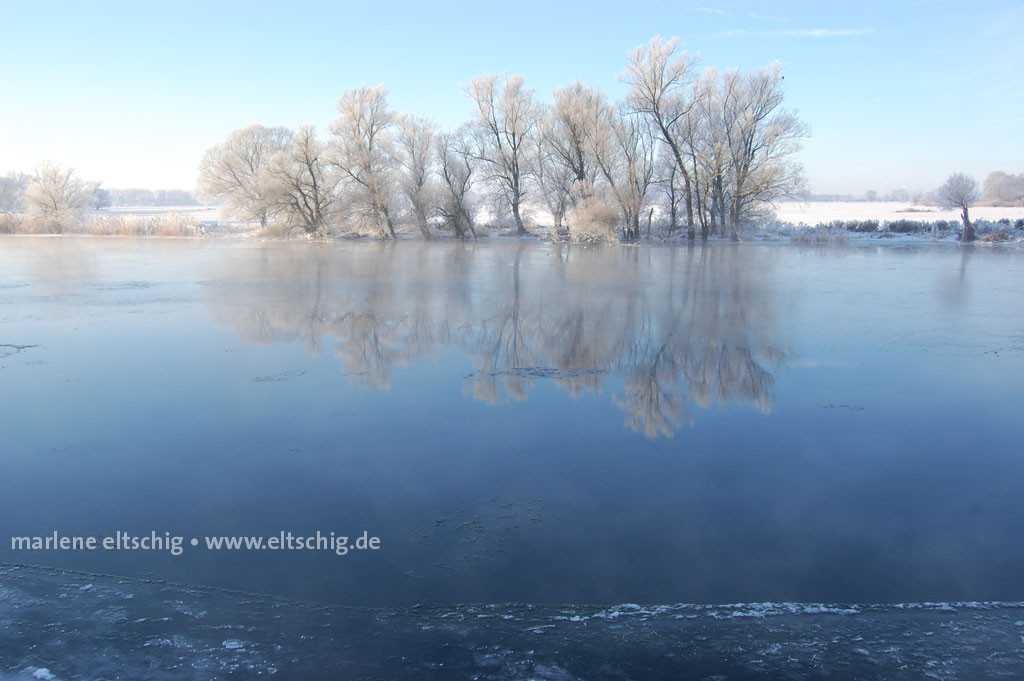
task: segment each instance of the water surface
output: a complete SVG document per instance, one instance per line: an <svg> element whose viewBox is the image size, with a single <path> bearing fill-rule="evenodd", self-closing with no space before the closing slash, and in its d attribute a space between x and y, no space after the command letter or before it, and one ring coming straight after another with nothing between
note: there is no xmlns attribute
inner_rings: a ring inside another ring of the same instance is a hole
<svg viewBox="0 0 1024 681"><path fill-rule="evenodd" d="M140 576L345 604L391 606L424 602L643 603L778 601L871 602L1024 599L1024 517L1020 411L1024 390L1024 258L1018 251L950 246L856 246L835 250L752 244L699 247L569 247L529 242L462 244L307 243L6 237L0 240L0 513L5 531L0 560ZM340 556L327 552L213 552L186 545L184 553L11 551L7 535L49 534L67 534L275 535L281 531L376 535L382 549Z"/></svg>

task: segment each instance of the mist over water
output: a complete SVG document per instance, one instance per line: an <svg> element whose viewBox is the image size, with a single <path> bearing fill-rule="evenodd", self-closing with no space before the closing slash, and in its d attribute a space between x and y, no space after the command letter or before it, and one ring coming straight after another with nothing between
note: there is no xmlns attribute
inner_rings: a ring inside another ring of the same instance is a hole
<svg viewBox="0 0 1024 681"><path fill-rule="evenodd" d="M0 242L0 481L0 515L17 535L170 532L187 538L182 556L156 552L15 552L5 540L0 559L235 588L313 600L362 605L471 602L644 603L771 601L878 602L1021 599L1024 511L1016 500L1024 465L1017 456L1024 361L1023 258L1013 251L918 247L819 249L747 244L694 247L571 247L529 242L469 244L222 242L6 239ZM192 536L317 532L381 537L382 550L357 554L187 550Z"/></svg>

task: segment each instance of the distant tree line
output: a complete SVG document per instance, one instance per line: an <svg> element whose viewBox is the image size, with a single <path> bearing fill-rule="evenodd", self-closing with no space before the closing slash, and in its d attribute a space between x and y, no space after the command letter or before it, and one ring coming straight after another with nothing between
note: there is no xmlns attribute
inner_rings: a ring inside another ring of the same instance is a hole
<svg viewBox="0 0 1024 681"><path fill-rule="evenodd" d="M181 189L165 189L153 190L138 188L126 188L124 189L115 189L99 190L105 193L105 205L97 206L99 208L111 206L115 207L136 206L193 206L200 205L193 192Z"/></svg>
<svg viewBox="0 0 1024 681"><path fill-rule="evenodd" d="M611 103L602 91L578 81L556 90L550 103L540 102L521 75L483 75L460 87L476 106L473 117L455 130L441 131L430 119L391 110L384 85L346 90L337 101L338 114L324 139L309 125L293 130L255 125L236 131L204 154L196 191L203 200L221 201L229 217L318 236L334 233L362 233L391 239L406 224L427 239L445 233L461 238L474 237L482 219L526 233L530 211L546 212L556 233L579 239L636 239L651 234L655 213L665 236L684 232L689 240L719 234L738 239L740 224L774 199L796 193L802 186L802 171L792 158L808 130L795 114L783 107L783 75L779 63L754 72L698 70L698 60L679 48L679 41L656 38L631 52L621 80L630 87L625 102Z"/></svg>
<svg viewBox="0 0 1024 681"><path fill-rule="evenodd" d="M1024 206L1024 173L1017 175L1008 174L1001 171L990 172L984 181L982 188L981 200L987 204L997 206Z"/></svg>
<svg viewBox="0 0 1024 681"><path fill-rule="evenodd" d="M32 176L22 172L13 172L4 177L0 177L0 212L18 212L23 210L22 195Z"/></svg>
<svg viewBox="0 0 1024 681"><path fill-rule="evenodd" d="M122 189L105 189L99 181L88 181L77 177L73 170L53 162L44 162L33 173L15 172L0 178L0 213L25 213L39 223L40 231L60 233L77 223L85 211L102 209L117 206L182 206L199 205L193 193L186 190L152 190L136 188Z"/></svg>

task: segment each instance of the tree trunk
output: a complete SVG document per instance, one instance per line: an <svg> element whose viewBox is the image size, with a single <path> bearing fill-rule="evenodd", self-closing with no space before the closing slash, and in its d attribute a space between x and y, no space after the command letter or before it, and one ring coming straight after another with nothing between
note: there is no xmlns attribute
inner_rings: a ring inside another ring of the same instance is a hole
<svg viewBox="0 0 1024 681"><path fill-rule="evenodd" d="M520 201L519 197L515 197L512 202L512 209L517 229L517 234L521 236L528 234L523 225L523 222L520 213Z"/></svg>
<svg viewBox="0 0 1024 681"><path fill-rule="evenodd" d="M466 238L463 222L462 210L459 207L454 213L446 214L445 213L446 223L450 225L455 233L456 238L463 240Z"/></svg>
<svg viewBox="0 0 1024 681"><path fill-rule="evenodd" d="M730 237L732 241L740 241L738 230L739 204L738 198L734 196L732 202L730 218Z"/></svg>
<svg viewBox="0 0 1024 681"><path fill-rule="evenodd" d="M684 181L685 199L687 215L687 236L688 240L693 241L696 237L693 216L692 194L691 189L691 183L688 175L684 174Z"/></svg>
<svg viewBox="0 0 1024 681"><path fill-rule="evenodd" d="M477 237L474 226L472 216L466 211L464 207L460 205L459 211L465 221L467 227L475 240ZM462 238L465 238L465 232L463 229L462 234Z"/></svg>
<svg viewBox="0 0 1024 681"><path fill-rule="evenodd" d="M423 237L428 240L432 239L432 235L429 228L429 224L425 212L421 206L416 209L417 221Z"/></svg>
<svg viewBox="0 0 1024 681"><path fill-rule="evenodd" d="M973 242L976 238L976 233L970 220L967 207L964 207L961 216L963 224L963 231L961 237L961 242Z"/></svg>
<svg viewBox="0 0 1024 681"><path fill-rule="evenodd" d="M392 219L386 205L380 209L385 220L385 223L389 234L392 239L396 239L397 238Z"/></svg>
<svg viewBox="0 0 1024 681"><path fill-rule="evenodd" d="M724 236L726 220L726 204L723 178L720 174L716 179L717 192L718 198L720 236Z"/></svg>

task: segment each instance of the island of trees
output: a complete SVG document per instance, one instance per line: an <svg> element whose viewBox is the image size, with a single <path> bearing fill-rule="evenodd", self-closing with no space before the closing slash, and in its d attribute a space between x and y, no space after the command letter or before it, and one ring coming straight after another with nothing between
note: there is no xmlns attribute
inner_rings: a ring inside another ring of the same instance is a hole
<svg viewBox="0 0 1024 681"><path fill-rule="evenodd" d="M326 140L308 125L294 131L257 125L233 132L202 159L198 189L202 196L223 201L233 217L319 236L340 231L394 238L398 221L410 224L426 239L446 232L459 238L474 237L480 214L508 223L519 234L527 234L526 207L548 215L556 233L578 239L637 239L650 228L658 195L667 208L669 236L683 229L690 240L715 233L738 238L738 223L760 204L798 190L802 175L793 157L807 129L794 113L783 108L783 73L779 63L751 73L698 69L698 60L680 48L678 39L655 38L631 53L621 79L630 87L625 102L611 103L602 91L578 81L556 90L550 103L541 103L521 75L485 74L461 86L475 105L474 117L455 130L441 131L428 119L391 110L384 85L356 88L342 93Z"/></svg>

